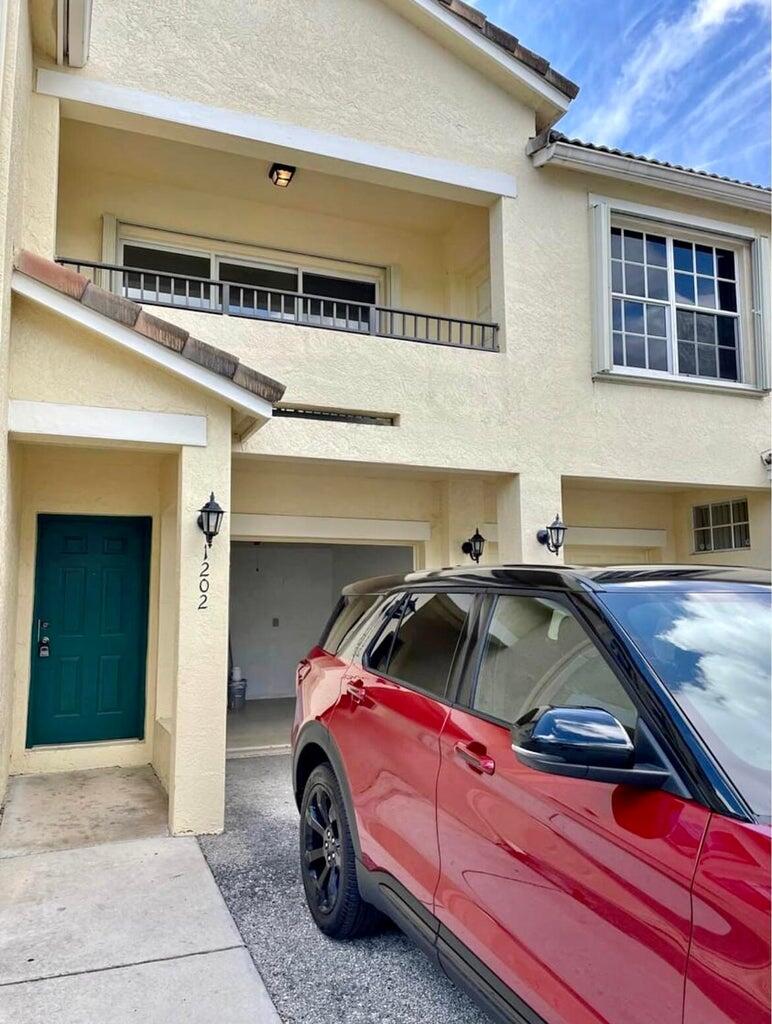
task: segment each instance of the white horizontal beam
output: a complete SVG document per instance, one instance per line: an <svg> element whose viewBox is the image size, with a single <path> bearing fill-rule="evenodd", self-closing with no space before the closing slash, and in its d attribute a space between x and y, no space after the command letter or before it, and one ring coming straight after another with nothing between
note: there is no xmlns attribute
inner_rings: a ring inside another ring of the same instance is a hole
<svg viewBox="0 0 772 1024"><path fill-rule="evenodd" d="M667 543L667 531L659 529L594 527L566 526L565 544L570 545L663 548ZM479 529L487 541L498 542L498 525L494 523L482 523Z"/></svg>
<svg viewBox="0 0 772 1024"><path fill-rule="evenodd" d="M409 151L315 130L298 125L270 120L253 114L170 97L41 67L37 72L37 92L64 100L212 132L252 142L266 144L302 158L303 154L341 161L353 167L372 168L407 176L416 181L435 182L493 196L516 196L516 186L514 176L499 171L473 166Z"/></svg>
<svg viewBox="0 0 772 1024"><path fill-rule="evenodd" d="M408 544L427 541L431 538L431 525L428 521L276 515L244 513L234 513L231 517L231 540L277 539L303 541L400 543Z"/></svg>
<svg viewBox="0 0 772 1024"><path fill-rule="evenodd" d="M14 434L123 441L182 446L205 447L207 442L207 421L205 416L77 405L11 399L9 403L8 430Z"/></svg>
<svg viewBox="0 0 772 1024"><path fill-rule="evenodd" d="M749 185L721 180L686 169L669 168L639 158L604 152L558 141L537 150L530 155L535 168L548 163L566 168L595 174L727 204L745 209L769 214L770 192Z"/></svg>
<svg viewBox="0 0 772 1024"><path fill-rule="evenodd" d="M18 271L14 271L11 283L13 291L116 343L123 348L214 394L230 405L264 422L272 417L272 404L225 378L102 314Z"/></svg>

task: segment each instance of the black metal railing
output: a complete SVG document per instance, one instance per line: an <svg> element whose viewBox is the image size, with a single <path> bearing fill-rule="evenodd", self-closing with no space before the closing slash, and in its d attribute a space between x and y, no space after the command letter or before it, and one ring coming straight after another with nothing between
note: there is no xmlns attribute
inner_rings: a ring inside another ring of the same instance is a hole
<svg viewBox="0 0 772 1024"><path fill-rule="evenodd" d="M497 324L287 291L97 262L59 257L56 262L72 267L99 286L145 305L154 305L317 327L404 340L489 351L498 351L498 328Z"/></svg>

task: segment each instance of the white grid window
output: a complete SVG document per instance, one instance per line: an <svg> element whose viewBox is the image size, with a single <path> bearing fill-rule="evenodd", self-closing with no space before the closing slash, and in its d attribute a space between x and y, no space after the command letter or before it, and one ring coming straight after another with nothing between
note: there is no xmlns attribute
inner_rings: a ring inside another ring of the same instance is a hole
<svg viewBox="0 0 772 1024"><path fill-rule="evenodd" d="M750 548L749 512L747 499L736 500L695 506L693 510L694 548L696 553Z"/></svg>
<svg viewBox="0 0 772 1024"><path fill-rule="evenodd" d="M651 232L613 225L610 238L613 365L698 378L736 382L741 380L738 298L738 261L734 250L705 243L698 243L659 231Z"/></svg>

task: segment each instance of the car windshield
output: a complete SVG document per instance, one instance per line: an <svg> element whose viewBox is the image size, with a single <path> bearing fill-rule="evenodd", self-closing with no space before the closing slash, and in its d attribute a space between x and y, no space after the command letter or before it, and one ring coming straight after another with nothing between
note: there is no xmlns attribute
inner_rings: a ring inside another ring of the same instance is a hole
<svg viewBox="0 0 772 1024"><path fill-rule="evenodd" d="M756 814L766 817L770 816L770 760L772 755L770 681L770 647L772 636L769 593L757 591L696 593L634 592L605 592L600 598L656 672Z"/></svg>

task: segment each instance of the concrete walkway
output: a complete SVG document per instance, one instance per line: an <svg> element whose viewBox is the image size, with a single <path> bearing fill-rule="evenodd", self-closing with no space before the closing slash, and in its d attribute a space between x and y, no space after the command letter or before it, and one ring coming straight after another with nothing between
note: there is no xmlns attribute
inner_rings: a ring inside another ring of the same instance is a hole
<svg viewBox="0 0 772 1024"><path fill-rule="evenodd" d="M0 1024L41 1024L55 1019L58 1024L86 1024L109 1019L112 1024L224 1024L281 1024L279 1018L195 840L158 835L114 842L110 835L126 828L112 794L109 813L100 816L95 806L91 811L90 845L33 852L42 842L16 791L8 802L14 813L0 828ZM54 837L73 810L61 796L67 793L67 779L49 777L59 793L60 817L56 813L57 801L49 802L48 826L40 829ZM72 789L83 800L104 790L104 779L96 773L72 773L93 778L75 780ZM146 787L148 778L138 778L136 783ZM123 778L128 791L132 780Z"/></svg>

